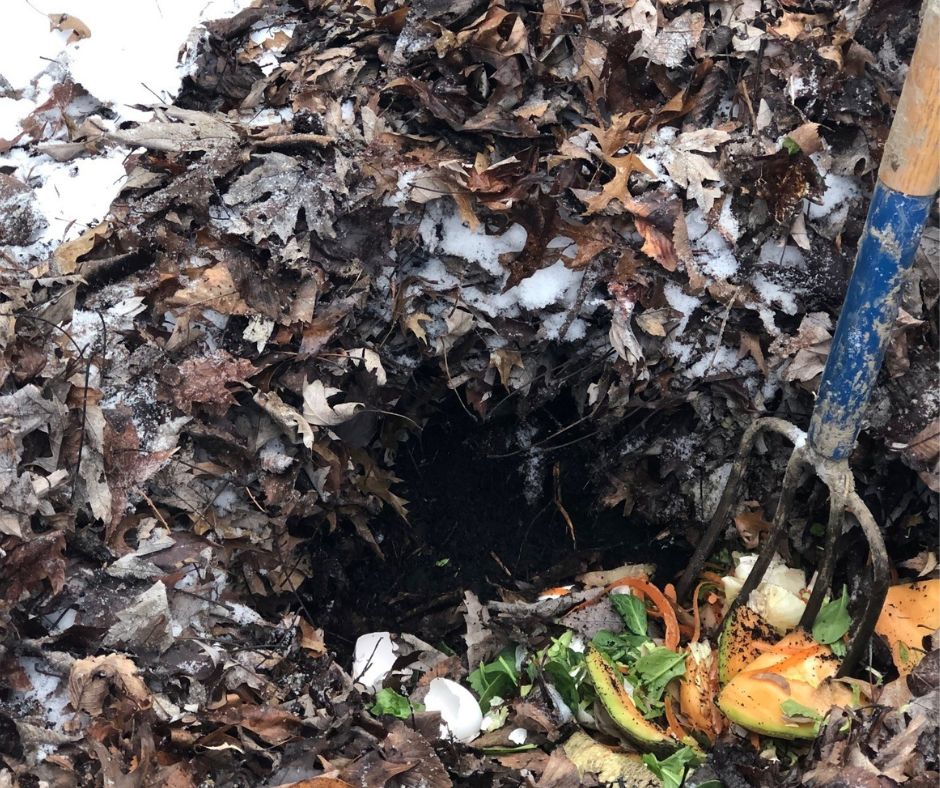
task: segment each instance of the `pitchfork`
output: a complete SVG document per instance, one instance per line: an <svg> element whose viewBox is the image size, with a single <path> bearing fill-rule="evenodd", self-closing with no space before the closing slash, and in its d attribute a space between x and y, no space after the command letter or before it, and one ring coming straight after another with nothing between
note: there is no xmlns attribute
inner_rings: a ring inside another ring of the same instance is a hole
<svg viewBox="0 0 940 788"><path fill-rule="evenodd" d="M847 511L858 521L869 545L873 576L871 590L860 613L856 615L840 675L850 672L865 650L887 593L889 565L885 544L874 517L856 491L849 460L898 314L901 290L906 272L910 269L940 181L940 0L926 0L920 34L885 148L855 264L807 432L778 417L759 418L746 429L725 488L708 527L678 585L678 597L685 600L724 526L736 497L758 434L766 431L783 435L795 446L786 468L772 525L755 564L732 607L745 603L768 569L786 526L801 475L808 467L829 489L829 514L822 560L800 626L810 629L830 588L837 558L836 547Z"/></svg>

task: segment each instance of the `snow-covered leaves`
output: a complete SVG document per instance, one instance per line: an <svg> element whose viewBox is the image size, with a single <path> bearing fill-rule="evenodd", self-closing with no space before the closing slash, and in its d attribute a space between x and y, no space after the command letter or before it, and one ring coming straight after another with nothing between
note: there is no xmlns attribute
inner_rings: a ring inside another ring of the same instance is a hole
<svg viewBox="0 0 940 788"><path fill-rule="evenodd" d="M245 236L257 243L262 243L273 237L284 245L292 238L300 215L304 216L308 228L322 238L334 238L333 214L335 207L333 195L339 190L339 183L326 178L322 173L316 175L305 170L295 158L277 152L256 156L256 166L237 179L223 197L223 201L229 210L217 218L224 230Z"/></svg>
<svg viewBox="0 0 940 788"><path fill-rule="evenodd" d="M680 134L669 146L669 152L664 159L664 164L670 176L677 184L686 188L688 198L697 202L702 211L707 214L711 211L714 201L722 196L721 176L710 160L701 153L715 153L719 146L730 139L730 134L726 131L706 128ZM712 182L706 186L706 181Z"/></svg>
<svg viewBox="0 0 940 788"><path fill-rule="evenodd" d="M96 732L55 756L100 762L103 779L189 785L236 757L251 765L252 779L441 782L447 774L425 736L438 722L386 726L387 736L372 746L379 722L355 740L334 710L368 713L332 656L370 594L390 608L408 599L406 584L459 571L453 556L431 556L420 536L455 524L426 518L427 499L412 501L411 450L452 407L466 424L513 419L486 456L504 451L524 469L528 505L545 505L544 468L570 474L555 445L592 446L584 497L610 483L601 503L644 514L669 538L707 508L737 430L755 412L808 410L855 245L909 36L869 3L813 12L759 2L511 2L500 3L350 4L319 7L314 25L298 4L252 8L203 32L178 105L147 112L103 105L68 77L45 96L39 83L0 96L3 118L0 234L7 245L0 319L0 542L10 681L38 693L52 666ZM925 337L935 336L936 276L924 262L904 305L908 313L890 362L897 389L930 388L931 354L918 355ZM914 413L881 403L878 422L926 482L936 460L935 397ZM494 624L472 604L469 651L480 658ZM17 666L21 638L44 638L42 672ZM83 51L104 39L102 21L81 14L58 24L89 23ZM473 539L472 520L486 492L458 513L456 534ZM442 655L434 669L454 679L473 667ZM360 592L361 577L395 572L381 592ZM487 545L487 581L500 563L514 558ZM530 719L550 719L535 697L518 715ZM115 86L139 91L140 74L115 74ZM300 745L304 738L325 742L322 762ZM743 536L756 540L764 521L740 522ZM340 739L344 767L326 771ZM537 751L526 763L535 776L545 765ZM441 456L466 451L456 440Z"/></svg>

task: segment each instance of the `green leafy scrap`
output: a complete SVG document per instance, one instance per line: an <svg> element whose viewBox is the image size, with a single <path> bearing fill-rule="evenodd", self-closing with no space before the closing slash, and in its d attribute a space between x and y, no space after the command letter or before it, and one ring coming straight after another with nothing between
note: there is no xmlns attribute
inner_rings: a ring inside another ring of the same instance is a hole
<svg viewBox="0 0 940 788"><path fill-rule="evenodd" d="M628 631L632 634L646 636L648 619L645 602L637 596L630 594L611 594L609 598L614 608L622 619Z"/></svg>
<svg viewBox="0 0 940 788"><path fill-rule="evenodd" d="M592 644L613 662L624 664L632 664L636 660L640 647L651 641L646 635L637 635L630 633L613 633L607 630L600 630L592 640Z"/></svg>
<svg viewBox="0 0 940 788"><path fill-rule="evenodd" d="M782 142L782 146L791 156L800 153L802 150L800 145L796 141L789 137L785 137Z"/></svg>
<svg viewBox="0 0 940 788"><path fill-rule="evenodd" d="M376 716L389 715L404 719L410 718L414 712L425 710L420 704L413 704L409 699L390 688L383 688L376 693L374 702L369 711Z"/></svg>
<svg viewBox="0 0 940 788"><path fill-rule="evenodd" d="M477 668L468 675L468 682L478 697L480 706L484 713L490 710L494 697L507 698L514 695L519 685L520 673L516 660L516 649L513 645L503 650L494 661L479 664Z"/></svg>
<svg viewBox="0 0 940 788"><path fill-rule="evenodd" d="M687 774L689 767L699 766L700 760L698 755L691 747L685 746L666 758L661 760L652 754L643 754L642 760L654 775L658 777L665 788L680 788Z"/></svg>
<svg viewBox="0 0 940 788"><path fill-rule="evenodd" d="M685 675L685 654L681 652L674 652L663 647L644 647L628 675L634 690L634 701L638 708L649 718L662 714L662 699L666 687L671 680Z"/></svg>
<svg viewBox="0 0 940 788"><path fill-rule="evenodd" d="M848 612L848 597L847 588L843 586L842 594L840 598L831 601L823 605L814 623L812 633L815 640L823 645L829 645L841 640L848 631L851 624L851 618Z"/></svg>
<svg viewBox="0 0 940 788"><path fill-rule="evenodd" d="M554 638L549 646L538 653L528 666L529 677L534 681L540 672L549 679L564 701L572 710L584 707L589 699L585 694L586 684L587 670L583 652L571 648L574 632L568 630L558 638Z"/></svg>

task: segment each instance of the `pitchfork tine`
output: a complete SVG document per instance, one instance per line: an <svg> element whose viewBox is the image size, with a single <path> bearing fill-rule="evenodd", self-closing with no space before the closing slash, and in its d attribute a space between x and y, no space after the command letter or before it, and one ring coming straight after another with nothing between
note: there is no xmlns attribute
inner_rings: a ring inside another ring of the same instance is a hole
<svg viewBox="0 0 940 788"><path fill-rule="evenodd" d="M778 418L760 418L745 430L738 454L718 506L678 586L679 598L686 599L730 514L759 432L765 429L781 433L794 443L772 525L754 567L731 608L745 602L765 573L783 533L798 484L801 467L810 466L830 490L830 509L823 555L812 592L800 625L811 628L831 583L846 510L858 521L870 548L873 580L862 611L857 616L840 675L850 672L866 648L887 592L889 565L884 542L874 518L854 489L854 480L848 463L897 317L904 276L910 268L940 182L940 59L933 48L940 37L940 0L926 0L921 30L886 146L854 267L807 433Z"/></svg>
<svg viewBox="0 0 940 788"><path fill-rule="evenodd" d="M818 568L815 582L812 592L800 621L800 626L806 629L811 628L821 607L826 593L830 588L836 562L836 547L838 538L841 534L844 520L848 487L852 480L847 468L840 470L829 485L830 503L825 543L823 548L822 561Z"/></svg>

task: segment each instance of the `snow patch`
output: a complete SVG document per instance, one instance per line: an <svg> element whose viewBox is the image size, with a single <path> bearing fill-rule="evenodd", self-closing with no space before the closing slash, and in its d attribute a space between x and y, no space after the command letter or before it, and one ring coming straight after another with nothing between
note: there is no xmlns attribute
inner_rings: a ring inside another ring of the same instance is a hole
<svg viewBox="0 0 940 788"><path fill-rule="evenodd" d="M688 213L686 219L690 243L699 265L705 274L714 278L728 280L738 272L738 264L731 246L718 230L708 227L701 209L696 208ZM729 209L728 226L733 228L737 233L737 224Z"/></svg>
<svg viewBox="0 0 940 788"><path fill-rule="evenodd" d="M481 227L474 231L464 224L456 213L445 209L437 202L429 204L419 228L420 235L429 251L461 258L476 263L496 278L494 283L495 292L476 286L463 286L462 280L450 272L439 258L431 257L415 274L437 290L459 289L463 301L469 306L488 316L518 317L523 311L537 311L553 305L573 307L584 275L583 271L569 270L562 259L535 272L504 293L497 290L508 280L508 271L498 262L501 254L521 251L526 241L526 230L519 225L514 225L501 235L487 235ZM565 314L550 317L544 332L545 338L556 339L566 318ZM574 320L564 339L574 341L584 336L587 326ZM559 238L554 248L571 249L569 239Z"/></svg>
<svg viewBox="0 0 940 788"><path fill-rule="evenodd" d="M68 698L62 679L41 669L42 662L38 659L33 657L20 657L20 665L29 679L32 689L25 692L20 695L22 701L31 706L42 709L46 721L53 729L61 731L66 721Z"/></svg>
<svg viewBox="0 0 940 788"><path fill-rule="evenodd" d="M112 200L117 196L126 177L123 163L129 151L118 147L99 157L78 159L62 164L43 154L31 157L20 151L11 151L9 155L0 158L0 164L15 166L14 176L33 187L37 207L46 218L48 225L31 247L20 247L21 253L36 255L43 251L47 252L58 243L76 238L90 226L98 223L108 214Z"/></svg>
<svg viewBox="0 0 940 788"><path fill-rule="evenodd" d="M788 315L795 315L798 309L796 300L792 292L788 292L784 287L777 283L772 281L762 274L755 274L750 282L766 304L775 304Z"/></svg>
<svg viewBox="0 0 940 788"><path fill-rule="evenodd" d="M99 0L70 0L66 8L53 0L6 0L3 10L5 30L10 31L0 51L0 72L15 90L22 90L54 60L65 64L75 80L99 100L130 105L170 100L179 91L182 75L178 65L182 43L187 41L191 30L203 20L231 17L248 5L248 0L211 0L197 3L190 0L140 0L125 3L103 2ZM51 31L48 15L64 11L81 20L91 30L91 37L67 45L69 32Z"/></svg>
<svg viewBox="0 0 940 788"><path fill-rule="evenodd" d="M852 203L861 198L861 189L857 178L841 175L831 172L827 172L824 177L825 189L818 203L806 202L806 215L811 220L818 220L828 217L832 223L841 223L845 221Z"/></svg>
<svg viewBox="0 0 940 788"><path fill-rule="evenodd" d="M428 204L418 232L429 251L459 257L478 264L493 276L505 276L505 271L499 262L499 254L522 251L528 234L520 224L514 224L501 235L487 235L482 225L475 230L470 229L453 210L446 210L441 199Z"/></svg>
<svg viewBox="0 0 940 788"><path fill-rule="evenodd" d="M701 299L686 292L677 284L673 282L667 282L664 288L664 295L670 307L681 313L682 317L673 334L673 338L677 338L683 334L688 324L689 318L697 308L701 306Z"/></svg>
<svg viewBox="0 0 940 788"><path fill-rule="evenodd" d="M545 316L540 324L539 336L549 340L558 340L568 342L573 342L583 339L587 333L587 323L579 318L572 320L565 334L561 337L561 332L569 316L569 312L560 312Z"/></svg>
<svg viewBox="0 0 940 788"><path fill-rule="evenodd" d="M563 302L576 291L583 276L583 272L569 270L560 259L550 266L539 270L508 291L506 295L513 295L518 304L526 309L533 310L541 309L551 304Z"/></svg>

